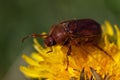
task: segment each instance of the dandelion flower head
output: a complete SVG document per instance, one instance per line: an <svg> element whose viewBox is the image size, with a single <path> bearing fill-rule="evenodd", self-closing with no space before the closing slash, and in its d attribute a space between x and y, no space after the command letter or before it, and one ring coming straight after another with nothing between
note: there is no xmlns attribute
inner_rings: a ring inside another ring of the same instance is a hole
<svg viewBox="0 0 120 80"><path fill-rule="evenodd" d="M20 69L23 74L27 77L40 80L81 80L116 80L120 79L120 30L117 25L110 26L112 25L107 21L105 21L105 23L101 26L103 31L102 38L99 44L97 45L99 45L101 49L100 49L95 46L72 46L72 48L71 55L67 56L66 56L66 55L68 48L63 46L59 45L52 46L53 51L49 53L47 53L50 49L49 47L45 48L34 38L33 40L34 42L34 47L36 51L36 52L31 53L30 57L24 54L23 53L22 57L26 62L29 65L25 66L20 66ZM69 64L68 66L67 66L67 58L68 56ZM66 70L66 65L67 67L67 69Z"/></svg>

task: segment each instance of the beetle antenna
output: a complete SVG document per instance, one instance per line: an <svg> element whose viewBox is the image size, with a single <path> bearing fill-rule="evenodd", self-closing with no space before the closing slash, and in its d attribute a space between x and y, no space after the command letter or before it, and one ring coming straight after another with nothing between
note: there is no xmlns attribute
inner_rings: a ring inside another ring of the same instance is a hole
<svg viewBox="0 0 120 80"><path fill-rule="evenodd" d="M47 34L37 34L35 33L24 37L23 39L22 37L22 42L24 42L27 38L34 37L32 38L38 37L42 37L43 38L47 37Z"/></svg>

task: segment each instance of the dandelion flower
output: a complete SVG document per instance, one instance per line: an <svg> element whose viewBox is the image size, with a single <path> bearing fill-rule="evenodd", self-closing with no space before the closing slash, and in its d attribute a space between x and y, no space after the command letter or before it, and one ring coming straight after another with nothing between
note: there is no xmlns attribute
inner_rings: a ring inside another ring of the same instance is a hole
<svg viewBox="0 0 120 80"><path fill-rule="evenodd" d="M36 51L37 52L33 52L30 57L24 54L23 53L22 57L26 62L29 65L25 66L20 66L20 69L23 74L27 77L40 80L81 80L119 80L120 78L120 31L117 25L111 26L111 24L107 21L105 21L105 24L101 26L103 31L102 39L98 45L102 48L100 49L95 46L85 46L81 47L77 46L72 46L72 48L71 55L67 56L66 57L67 48L59 45L52 46L53 51L49 53L46 53L49 51L49 47L45 48L44 48L38 43L37 39L33 39L34 43L34 47ZM69 63L68 67L67 65L67 58L68 56ZM67 66L67 70L66 68Z"/></svg>

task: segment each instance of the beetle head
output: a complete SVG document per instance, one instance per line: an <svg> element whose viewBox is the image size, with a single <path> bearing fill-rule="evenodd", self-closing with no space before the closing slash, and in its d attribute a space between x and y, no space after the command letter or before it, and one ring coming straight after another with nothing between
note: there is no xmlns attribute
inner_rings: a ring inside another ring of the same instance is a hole
<svg viewBox="0 0 120 80"><path fill-rule="evenodd" d="M56 41L51 37L53 36L48 36L48 37L44 39L45 46L46 44L48 47L52 46L56 44Z"/></svg>

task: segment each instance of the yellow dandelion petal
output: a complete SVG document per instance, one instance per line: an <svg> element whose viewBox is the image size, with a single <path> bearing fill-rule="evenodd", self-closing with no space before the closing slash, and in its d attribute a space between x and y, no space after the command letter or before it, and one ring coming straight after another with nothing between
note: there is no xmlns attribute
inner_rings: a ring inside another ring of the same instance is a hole
<svg viewBox="0 0 120 80"><path fill-rule="evenodd" d="M44 55L47 55L43 53L46 53L46 51L38 42L34 37L34 40L33 40L35 44L34 43L34 48L40 53Z"/></svg>
<svg viewBox="0 0 120 80"><path fill-rule="evenodd" d="M28 77L35 78L39 78L37 79L42 78L47 78L51 80L54 80L54 76L50 73L48 72L50 71L44 70L40 70L42 71L36 70L36 68L32 66L33 67L30 66L26 68L27 67L21 66L20 65L20 69L24 74L25 75Z"/></svg>
<svg viewBox="0 0 120 80"><path fill-rule="evenodd" d="M105 29L105 31L108 35L113 36L114 36L114 31L112 26L109 21L105 21L104 27Z"/></svg>
<svg viewBox="0 0 120 80"><path fill-rule="evenodd" d="M116 31L117 43L119 50L120 48L120 30L117 25L114 25Z"/></svg>
<svg viewBox="0 0 120 80"><path fill-rule="evenodd" d="M30 65L34 65L39 66L38 62L37 62L24 54L23 53L22 58Z"/></svg>
<svg viewBox="0 0 120 80"><path fill-rule="evenodd" d="M32 70L23 66L20 66L20 70L28 77L35 78L39 78L39 72L35 71Z"/></svg>
<svg viewBox="0 0 120 80"><path fill-rule="evenodd" d="M106 34L104 38L104 41L106 50L109 46L110 42L109 43L108 38Z"/></svg>
<svg viewBox="0 0 120 80"><path fill-rule="evenodd" d="M117 53L116 51L116 55L114 57L117 65L118 63L120 66L120 49Z"/></svg>
<svg viewBox="0 0 120 80"><path fill-rule="evenodd" d="M32 53L31 55L33 59L35 59L37 61L44 61L44 58L37 53Z"/></svg>

